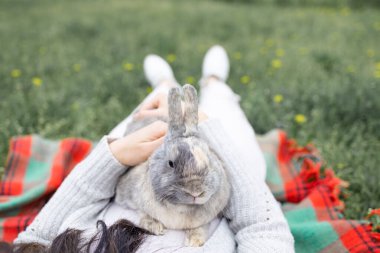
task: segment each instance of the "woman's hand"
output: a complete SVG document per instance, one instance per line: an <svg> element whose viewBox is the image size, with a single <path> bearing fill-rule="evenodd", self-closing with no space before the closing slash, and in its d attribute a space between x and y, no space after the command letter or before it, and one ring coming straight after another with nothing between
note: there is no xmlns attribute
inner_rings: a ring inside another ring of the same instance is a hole
<svg viewBox="0 0 380 253"><path fill-rule="evenodd" d="M167 117L168 115L168 99L166 94L164 93L158 93L158 94L148 101L143 104L142 105L138 112L134 114L134 119L139 120L148 117Z"/></svg>
<svg viewBox="0 0 380 253"><path fill-rule="evenodd" d="M168 115L168 100L167 95L163 93L159 93L150 100L143 104L139 110L134 116L135 119L138 120L148 117L167 117ZM201 111L198 111L198 117L200 123L208 118L206 114ZM183 103L182 105L182 110L183 108Z"/></svg>
<svg viewBox="0 0 380 253"><path fill-rule="evenodd" d="M118 139L114 141L109 145L112 153L117 160L122 164L128 166L134 166L143 162L146 161L156 148L160 146L163 143L164 137L167 131L167 124L161 121L157 121L145 127L122 138Z"/></svg>

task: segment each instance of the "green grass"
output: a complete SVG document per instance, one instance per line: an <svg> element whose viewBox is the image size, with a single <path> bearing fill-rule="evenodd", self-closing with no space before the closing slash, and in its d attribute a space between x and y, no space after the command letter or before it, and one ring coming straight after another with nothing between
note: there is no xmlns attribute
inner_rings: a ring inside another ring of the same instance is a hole
<svg viewBox="0 0 380 253"><path fill-rule="evenodd" d="M229 83L242 98L241 104L258 133L263 133L275 127L282 127L302 144L312 141L321 151L328 165L333 167L339 176L351 183L346 201L346 216L353 218L362 217L369 207L380 207L379 167L380 161L380 81L376 63L380 62L380 10L372 7L355 9L345 7L256 5L220 2L167 0L159 1L128 1L123 0L101 1L15 1L5 0L0 2L0 162L4 165L9 137L16 135L37 133L50 138L78 136L97 140L133 109L146 96L148 86L144 78L141 64L145 55L152 52L176 59L172 63L177 79L182 83L200 78L202 58L207 49L216 42L225 46L230 54L232 67ZM303 125L294 121L295 114L302 114L308 119ZM281 103L274 102L273 97L279 93L284 97ZM17 78L11 77L13 69L20 69L21 75ZM32 84L35 76L43 81L40 86ZM280 68L273 68L274 59L281 60ZM133 64L133 69L129 71L125 69L125 63Z"/></svg>

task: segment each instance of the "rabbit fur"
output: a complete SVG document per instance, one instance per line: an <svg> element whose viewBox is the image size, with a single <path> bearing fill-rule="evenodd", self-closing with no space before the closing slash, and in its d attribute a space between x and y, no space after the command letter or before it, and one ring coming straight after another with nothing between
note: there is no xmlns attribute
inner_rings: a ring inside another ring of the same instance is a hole
<svg viewBox="0 0 380 253"><path fill-rule="evenodd" d="M181 97L181 88L177 87L170 90L168 97L168 119L160 119L168 122L168 130L164 142L150 157L147 161L130 169L120 178L116 188L115 202L124 207L135 209L141 214L140 227L144 228L156 235L164 234L166 229L186 230L185 246L200 246L204 244L207 238L209 223L222 212L229 199L230 187L222 161L217 155L199 135L197 130L198 118L198 102L196 90L190 85L186 85L182 88L184 103L184 110L182 114ZM158 119L157 117L133 122L127 127L126 134L130 133Z"/></svg>

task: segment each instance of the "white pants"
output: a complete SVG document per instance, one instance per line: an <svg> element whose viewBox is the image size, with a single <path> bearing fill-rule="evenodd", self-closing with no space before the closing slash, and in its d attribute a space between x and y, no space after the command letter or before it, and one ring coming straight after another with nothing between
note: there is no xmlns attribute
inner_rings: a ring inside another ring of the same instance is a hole
<svg viewBox="0 0 380 253"><path fill-rule="evenodd" d="M215 118L220 121L227 133L231 134L231 139L235 140L235 146L239 149L239 153L245 158L243 160L248 162L253 168L254 172L258 178L265 180L266 172L266 167L264 157L262 152L260 149L256 139L254 130L248 121L244 113L239 104L240 97L234 93L228 85L220 81L212 80L205 85L201 86L199 106L202 111L210 118ZM109 135L113 137L120 137L124 134L127 124L132 120L132 116L130 114L112 130ZM147 96L143 102L147 101L160 92L168 93L169 88L165 86L160 86Z"/></svg>

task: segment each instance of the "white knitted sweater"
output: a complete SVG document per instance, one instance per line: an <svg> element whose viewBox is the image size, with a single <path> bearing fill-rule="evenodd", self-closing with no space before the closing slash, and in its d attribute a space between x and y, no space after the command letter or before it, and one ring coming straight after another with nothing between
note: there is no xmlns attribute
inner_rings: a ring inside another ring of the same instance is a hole
<svg viewBox="0 0 380 253"><path fill-rule="evenodd" d="M199 131L223 160L228 170L229 179L232 186L231 198L224 212L225 219L214 221L214 226L205 245L199 248L181 247L183 242L179 240L181 232L169 231L166 236L149 236L140 249L141 252L152 252L160 248L159 252L173 252L173 247L177 246L177 252L261 252L294 252L294 241L287 223L279 206L265 183L255 177L255 169L241 160L229 136L217 120L207 120L199 125ZM119 177L127 168L119 163L113 156L109 148L107 137L103 137L97 146L86 159L76 166L28 228L18 236L14 243L37 242L48 246L58 234L69 228L86 229L85 236L90 236L95 229L97 219L102 219L109 223L114 221L118 218L129 218L133 222L133 213L128 210L122 210L113 202L109 202L115 193L115 186Z"/></svg>

